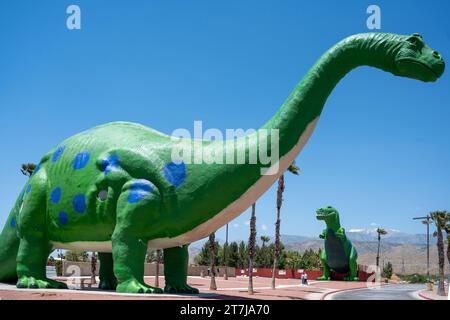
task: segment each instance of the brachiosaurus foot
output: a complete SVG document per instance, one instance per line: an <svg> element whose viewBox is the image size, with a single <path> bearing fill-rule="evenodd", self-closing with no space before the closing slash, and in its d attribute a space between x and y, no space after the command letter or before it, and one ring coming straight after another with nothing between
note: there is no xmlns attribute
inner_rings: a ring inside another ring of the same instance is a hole
<svg viewBox="0 0 450 320"><path fill-rule="evenodd" d="M186 283L182 283L178 284L166 284L164 290L165 293L170 293L174 294L178 293L191 294L198 294L199 292L200 291L196 288L190 286Z"/></svg>
<svg viewBox="0 0 450 320"><path fill-rule="evenodd" d="M153 293L157 294L159 293L163 293L162 289L143 284L136 280L136 279L132 279L121 283L117 285L116 292L123 293Z"/></svg>
<svg viewBox="0 0 450 320"><path fill-rule="evenodd" d="M17 288L21 288L42 289L50 288L57 289L66 289L68 288L67 284L46 278L43 280L32 277L22 276L22 277L18 279L17 284L16 283Z"/></svg>

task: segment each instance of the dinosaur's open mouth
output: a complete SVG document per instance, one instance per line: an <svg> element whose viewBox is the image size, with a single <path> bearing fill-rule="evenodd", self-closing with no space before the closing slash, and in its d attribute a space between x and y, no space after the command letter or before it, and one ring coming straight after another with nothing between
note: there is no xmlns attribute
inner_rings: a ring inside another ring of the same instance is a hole
<svg viewBox="0 0 450 320"><path fill-rule="evenodd" d="M316 218L319 219L323 218L329 215L329 213L321 211L317 211L316 214Z"/></svg>

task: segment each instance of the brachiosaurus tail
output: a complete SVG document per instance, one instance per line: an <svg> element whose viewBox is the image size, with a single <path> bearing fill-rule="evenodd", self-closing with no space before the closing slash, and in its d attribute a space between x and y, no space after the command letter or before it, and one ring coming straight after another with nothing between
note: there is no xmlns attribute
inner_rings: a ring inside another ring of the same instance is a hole
<svg viewBox="0 0 450 320"><path fill-rule="evenodd" d="M16 202L7 219L6 223L0 236L0 281L5 282L12 282L17 280L16 267L16 259L18 251L20 240L17 233L17 220L16 218L23 200L24 189L20 195Z"/></svg>

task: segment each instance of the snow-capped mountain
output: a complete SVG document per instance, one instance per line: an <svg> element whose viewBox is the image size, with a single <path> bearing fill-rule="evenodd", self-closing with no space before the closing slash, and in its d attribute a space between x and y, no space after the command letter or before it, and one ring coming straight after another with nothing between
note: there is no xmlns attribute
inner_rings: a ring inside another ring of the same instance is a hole
<svg viewBox="0 0 450 320"><path fill-rule="evenodd" d="M385 228L387 234L382 236L382 242L386 243L395 244L409 244L426 245L426 234L412 234L393 229L389 229ZM377 227L373 228L369 228L347 229L346 234L349 239L353 241L362 242L377 242ZM319 240L319 237L309 237L293 235L281 235L281 239L284 245L288 245L296 243L300 243L304 241L311 240ZM436 239L430 233L430 244L436 244Z"/></svg>
<svg viewBox="0 0 450 320"><path fill-rule="evenodd" d="M426 234L413 234L402 232L398 230L385 228L387 234L382 236L382 243L391 244L403 244L426 245ZM377 242L377 227L373 228L363 228L347 229L346 232L347 237L352 241L357 242ZM281 234L281 241L283 244L288 246L309 241L321 240L317 237L313 237L296 235L291 235ZM201 248L208 239L207 237L192 244L192 247ZM436 239L430 233L430 245L436 244ZM224 245L224 239L216 238L220 245ZM262 245L259 236L256 240L258 245ZM272 238L268 243L273 243ZM247 243L247 240L243 241Z"/></svg>
<svg viewBox="0 0 450 320"><path fill-rule="evenodd" d="M382 240L383 242L403 244L426 244L426 234L411 234L403 232L393 229L384 229L387 231L387 235L382 235ZM364 228L360 229L351 229L345 231L350 240L357 241L377 241L377 228ZM435 239L430 235L430 243L434 243Z"/></svg>

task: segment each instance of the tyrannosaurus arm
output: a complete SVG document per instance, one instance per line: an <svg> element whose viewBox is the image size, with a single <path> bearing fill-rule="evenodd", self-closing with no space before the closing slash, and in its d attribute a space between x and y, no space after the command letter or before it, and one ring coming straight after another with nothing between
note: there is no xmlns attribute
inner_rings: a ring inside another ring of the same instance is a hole
<svg viewBox="0 0 450 320"><path fill-rule="evenodd" d="M342 239L346 237L345 230L344 228L340 227L336 233L335 234L338 238Z"/></svg>
<svg viewBox="0 0 450 320"><path fill-rule="evenodd" d="M324 229L323 231L319 236L320 239L326 239L327 235L327 229Z"/></svg>

